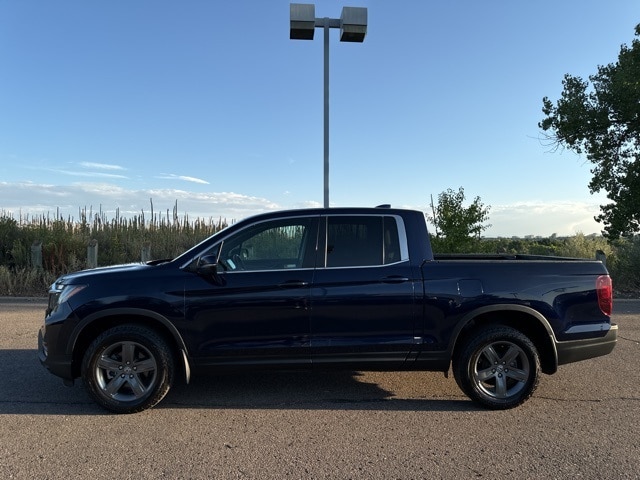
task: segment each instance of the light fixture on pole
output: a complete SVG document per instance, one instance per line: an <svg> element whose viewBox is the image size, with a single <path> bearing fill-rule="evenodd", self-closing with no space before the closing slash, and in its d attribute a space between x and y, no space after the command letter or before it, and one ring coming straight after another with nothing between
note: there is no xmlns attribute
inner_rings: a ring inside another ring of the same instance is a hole
<svg viewBox="0 0 640 480"><path fill-rule="evenodd" d="M363 42L367 32L367 9L359 7L343 7L341 17L337 19L327 18L315 18L315 4L290 4L290 39L307 40L313 40L315 28L324 28L324 34L324 207L329 208L329 28L340 28L340 41L347 42Z"/></svg>

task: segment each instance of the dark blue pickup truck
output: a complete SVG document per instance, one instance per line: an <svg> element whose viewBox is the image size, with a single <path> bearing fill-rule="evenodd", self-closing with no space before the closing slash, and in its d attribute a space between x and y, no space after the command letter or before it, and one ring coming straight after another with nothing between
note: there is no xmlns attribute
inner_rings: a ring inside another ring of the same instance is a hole
<svg viewBox="0 0 640 480"><path fill-rule="evenodd" d="M451 371L462 391L477 403L492 409L514 408L533 395L541 373L553 374L560 365L611 353L616 343L617 326L611 322L612 283L602 262L562 258L512 255L433 256L423 212L382 207L297 210L263 214L233 224L174 259L88 270L62 276L51 286L45 321L39 335L39 358L46 368L69 383L81 376L91 396L104 408L119 413L137 412L159 403L177 378L188 381L192 370L204 368L219 370L340 368L351 370L410 370Z"/></svg>

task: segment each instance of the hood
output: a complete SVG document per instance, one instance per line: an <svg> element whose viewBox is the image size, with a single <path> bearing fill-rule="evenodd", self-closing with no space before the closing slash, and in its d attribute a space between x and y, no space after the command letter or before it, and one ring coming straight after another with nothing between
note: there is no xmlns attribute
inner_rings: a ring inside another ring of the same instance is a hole
<svg viewBox="0 0 640 480"><path fill-rule="evenodd" d="M147 271L154 268L155 265L144 263L132 263L130 264L115 265L84 270L66 274L59 277L56 283L69 284L81 283L81 282L86 281L90 278L98 276L117 275L121 273L125 273L130 274L136 272Z"/></svg>

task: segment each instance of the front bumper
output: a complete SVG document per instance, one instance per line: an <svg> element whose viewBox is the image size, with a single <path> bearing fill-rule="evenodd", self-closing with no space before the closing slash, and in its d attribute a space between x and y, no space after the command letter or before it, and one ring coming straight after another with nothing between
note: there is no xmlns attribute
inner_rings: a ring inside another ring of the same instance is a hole
<svg viewBox="0 0 640 480"><path fill-rule="evenodd" d="M613 351L617 341L618 328L617 324L611 324L610 329L601 336L592 338L557 342L556 344L558 359L558 365L562 365L609 354Z"/></svg>
<svg viewBox="0 0 640 480"><path fill-rule="evenodd" d="M72 355L61 354L51 351L45 337L46 326L43 326L38 333L38 357L42 365L53 374L67 380L73 380L74 377L72 371ZM52 333L50 327L48 334Z"/></svg>

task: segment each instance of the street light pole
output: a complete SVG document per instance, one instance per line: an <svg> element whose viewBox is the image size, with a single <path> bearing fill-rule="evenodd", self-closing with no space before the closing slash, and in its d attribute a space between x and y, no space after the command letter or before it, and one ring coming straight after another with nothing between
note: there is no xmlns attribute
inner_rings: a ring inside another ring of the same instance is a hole
<svg viewBox="0 0 640 480"><path fill-rule="evenodd" d="M358 7L343 7L341 18L337 19L327 18L315 18L315 4L290 4L290 39L313 40L314 28L323 28L324 34L324 139L324 207L329 209L329 28L341 28L340 41L349 42L363 42L366 35L367 25L367 9Z"/></svg>
<svg viewBox="0 0 640 480"><path fill-rule="evenodd" d="M329 208L329 124L329 27L329 19L325 17L324 21L324 104L324 160L323 166L324 176L323 190L324 192L324 208Z"/></svg>

